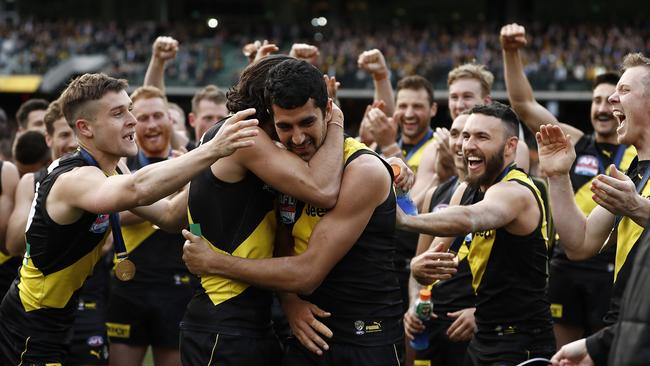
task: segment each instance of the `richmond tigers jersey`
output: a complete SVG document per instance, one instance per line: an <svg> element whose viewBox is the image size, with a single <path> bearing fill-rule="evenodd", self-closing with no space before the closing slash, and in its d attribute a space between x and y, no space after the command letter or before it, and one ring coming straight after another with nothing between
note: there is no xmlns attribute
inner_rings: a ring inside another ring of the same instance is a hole
<svg viewBox="0 0 650 366"><path fill-rule="evenodd" d="M241 181L234 183L225 182L215 177L209 167L192 180L189 188L188 211L188 219L190 223L200 224L202 235L210 244L213 251L253 259L271 258L273 253L276 223L274 208L274 192L249 170ZM190 303L181 327L186 329L218 331L231 334L256 333L270 329L271 292L251 286L245 283L216 275L207 275L200 278L201 287ZM214 137L223 123L219 123L208 130L201 141L206 142Z"/></svg>
<svg viewBox="0 0 650 366"><path fill-rule="evenodd" d="M393 264L394 248L395 206L395 194L391 191L385 201L375 209L364 231L350 250L333 268L313 294L304 297L309 301L332 313L332 316L320 320L334 332L333 342L372 346L393 344L401 338L402 332L400 321L402 314L401 296ZM294 251L299 254L305 251L314 228L329 211L280 195L280 212L281 222L290 227L294 240ZM364 145L351 138L346 138L344 146L344 158L346 166L359 156L366 154L376 155ZM378 156L386 167L392 179L392 169Z"/></svg>
<svg viewBox="0 0 650 366"><path fill-rule="evenodd" d="M477 296L476 322L480 329L493 329L497 327L512 327L513 332L519 326L551 326L550 306L546 298L548 252L547 243L546 214L541 194L527 174L517 169L510 169L500 181L514 181L529 189L537 201L540 212L540 220L536 229L528 235L522 236L511 234L503 228L492 229L473 233L468 256L468 260L473 277L472 286ZM468 188L463 195L462 204L472 204L483 200L483 193L477 188Z"/></svg>

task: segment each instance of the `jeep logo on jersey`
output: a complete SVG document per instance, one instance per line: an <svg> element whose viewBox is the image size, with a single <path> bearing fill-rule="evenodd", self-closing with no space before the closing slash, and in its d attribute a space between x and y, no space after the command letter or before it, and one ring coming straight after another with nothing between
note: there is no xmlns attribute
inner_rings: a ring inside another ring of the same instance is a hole
<svg viewBox="0 0 650 366"><path fill-rule="evenodd" d="M308 216L317 217L322 217L326 214L328 210L326 209L321 208L317 208L313 206L308 204L305 209L305 211Z"/></svg>
<svg viewBox="0 0 650 366"><path fill-rule="evenodd" d="M280 217L283 224L292 224L295 222L296 206L297 202L295 198L285 194L280 194L278 198L279 204Z"/></svg>
<svg viewBox="0 0 650 366"><path fill-rule="evenodd" d="M599 161L597 157L592 155L583 155L578 158L576 164L574 171L576 175L591 176L596 176L599 171Z"/></svg>
<svg viewBox="0 0 650 366"><path fill-rule="evenodd" d="M483 231L475 232L473 236L476 236L481 237L487 239L491 238L494 234L494 230L493 229L491 230L487 230Z"/></svg>
<svg viewBox="0 0 650 366"><path fill-rule="evenodd" d="M98 215L95 221L90 228L89 231L96 234L102 234L106 232L108 228L109 224L109 215L107 214L102 214Z"/></svg>

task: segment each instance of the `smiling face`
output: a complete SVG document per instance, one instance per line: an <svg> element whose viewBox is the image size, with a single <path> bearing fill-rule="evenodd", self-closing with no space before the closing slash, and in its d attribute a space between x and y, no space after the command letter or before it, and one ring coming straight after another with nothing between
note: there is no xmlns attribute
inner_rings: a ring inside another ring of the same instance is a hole
<svg viewBox="0 0 650 366"><path fill-rule="evenodd" d="M196 109L196 113L190 113L189 121L191 126L194 128L196 141L199 141L205 132L217 122L228 116L228 111L225 103L220 103L218 104L208 99L203 99L199 101Z"/></svg>
<svg viewBox="0 0 650 366"><path fill-rule="evenodd" d="M650 127L650 92L644 82L650 78L650 69L643 66L638 66L627 69L622 75L614 93L609 97L609 101L612 105L613 113L618 122L617 134L619 143L629 145L633 145L639 150L643 149L643 145L649 143L645 141L646 130Z"/></svg>
<svg viewBox="0 0 650 366"><path fill-rule="evenodd" d="M469 110L479 104L486 104L490 102L490 97L482 95L481 83L478 79L465 77L455 80L449 87L448 106L451 117L454 119L463 112Z"/></svg>
<svg viewBox="0 0 650 366"><path fill-rule="evenodd" d="M475 113L470 115L465 124L462 134L463 142L462 146L463 154L467 168L467 180L470 185L474 187L483 187L487 185L491 185L500 173L505 169L506 165L512 163L516 149L517 141L517 137L506 137L503 123L499 118Z"/></svg>
<svg viewBox="0 0 650 366"><path fill-rule="evenodd" d="M131 112L132 105L131 100L125 90L118 92L108 92L98 100L87 102L93 104L88 107L94 111L94 117L89 120L89 129L84 128L84 133L80 132L79 139L84 139L92 135L93 144L98 149L104 153L116 157L124 157L136 155L138 150L135 140L135 128L136 122L135 118ZM79 125L80 121L78 119L77 124L77 130L80 131Z"/></svg>
<svg viewBox="0 0 650 366"><path fill-rule="evenodd" d="M164 100L160 98L154 97L155 98L137 99L133 105L133 113L137 121L136 127L136 140L139 146L147 157L157 157L164 158L168 156L170 148L171 136L173 129L172 122L169 116L168 108Z"/></svg>
<svg viewBox="0 0 650 366"><path fill-rule="evenodd" d="M52 153L52 157L54 160L59 158L65 154L70 153L76 150L78 146L75 134L73 130L64 118L60 118L52 124L53 130L53 135L46 134L46 142L50 148Z"/></svg>
<svg viewBox="0 0 650 366"><path fill-rule="evenodd" d="M465 114L461 114L454 120L449 130L450 134L449 141L451 151L453 155L454 159L455 166L458 172L466 174L466 166L465 161L462 150L463 141L462 134L465 125L469 115Z"/></svg>
<svg viewBox="0 0 650 366"><path fill-rule="evenodd" d="M431 118L436 115L437 107L436 103L430 104L429 97L425 88L417 89L405 89L398 90L396 101L396 111L394 117L397 117L397 122L401 129L404 142L414 144L418 142L425 136L430 124Z"/></svg>
<svg viewBox="0 0 650 366"><path fill-rule="evenodd" d="M314 105L314 101L311 97L305 105L292 109L284 109L274 104L272 107L275 125L275 129L278 135L280 142L286 146L288 150L296 154L305 161L309 161L314 155L325 139L327 128L322 110ZM326 114L331 113L331 101L328 101Z"/></svg>
<svg viewBox="0 0 650 366"><path fill-rule="evenodd" d="M591 108L591 122L596 134L605 139L616 134L616 130L618 125L617 121L612 112L612 106L607 98L615 92L615 85L607 83L601 83L593 90Z"/></svg>

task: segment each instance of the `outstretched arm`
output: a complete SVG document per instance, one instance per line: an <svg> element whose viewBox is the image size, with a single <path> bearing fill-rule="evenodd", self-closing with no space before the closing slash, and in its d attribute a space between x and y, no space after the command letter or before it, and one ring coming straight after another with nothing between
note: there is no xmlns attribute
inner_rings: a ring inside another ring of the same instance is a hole
<svg viewBox="0 0 650 366"><path fill-rule="evenodd" d="M578 141L583 134L583 132L569 125L559 123L553 114L537 102L534 96L532 88L524 72L523 64L519 50L527 45L526 35L524 27L514 23L502 27L500 35L500 39L503 51L504 73L509 101L515 111L527 127L534 133L538 131L541 125L546 124L560 125L565 132L571 135L574 141Z"/></svg>
<svg viewBox="0 0 650 366"><path fill-rule="evenodd" d="M255 113L254 108L239 112L228 119L213 139L191 152L167 161L149 165L132 174L113 175L107 178L98 168L89 166L82 167L61 175L54 184L48 198L48 212L51 216L58 215L60 225L69 220L74 221L70 208L75 208L94 213L103 213L124 211L134 207L148 205L173 193L187 183L194 176L220 158L231 154L236 150L254 145L250 138L257 134L257 120L244 120Z"/></svg>

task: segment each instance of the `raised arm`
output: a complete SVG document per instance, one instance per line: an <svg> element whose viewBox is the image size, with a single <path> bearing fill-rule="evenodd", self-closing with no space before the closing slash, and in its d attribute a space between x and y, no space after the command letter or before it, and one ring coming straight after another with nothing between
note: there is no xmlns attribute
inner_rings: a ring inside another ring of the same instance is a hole
<svg viewBox="0 0 650 366"><path fill-rule="evenodd" d="M583 132L576 128L566 124L559 123L553 114L537 102L534 96L532 88L524 72L523 64L519 50L527 45L526 35L524 27L514 23L502 27L500 35L500 39L503 51L504 73L508 97L511 105L520 118L529 129L534 133L538 131L541 125L546 124L560 125L566 133L571 135L575 142L583 135Z"/></svg>
<svg viewBox="0 0 650 366"><path fill-rule="evenodd" d="M254 148L237 151L233 156L240 164L248 169L269 185L282 192L288 193L300 200L324 208L330 208L335 205L339 192L343 167L343 131L342 127L343 115L339 108L333 104L332 111L327 127L327 132L325 140L311 160L307 162L303 160L295 154L277 146L265 133L260 133L254 138L255 144Z"/></svg>
<svg viewBox="0 0 650 366"><path fill-rule="evenodd" d="M7 215L8 221L6 236L6 249L9 255L14 256L21 256L25 250L25 231L30 211L34 197L34 173L28 173L21 178L17 186L15 193L14 207L11 216Z"/></svg>
<svg viewBox="0 0 650 366"><path fill-rule="evenodd" d="M1 252L7 253L6 242L5 242L7 231L7 227L9 222L9 218L14 208L14 198L17 185L19 180L19 176L17 168L12 163L4 161L0 173L1 186L0 189L0 247Z"/></svg>
<svg viewBox="0 0 650 366"><path fill-rule="evenodd" d="M358 66L372 75L375 90L374 97L374 102L383 101L385 105L384 112L388 115L393 115L395 111L395 100L393 88L390 81L390 72L387 66L384 56L380 50L374 49L362 52L358 58Z"/></svg>
<svg viewBox="0 0 650 366"><path fill-rule="evenodd" d="M577 206L570 180L569 171L575 158L575 152L568 136L557 126L544 125L536 135L539 152L540 168L548 178L549 194L552 203L551 210L556 230L562 241L563 247L568 257L573 260L587 259L600 251L613 227L615 216L600 206L596 207L587 218Z"/></svg>
<svg viewBox="0 0 650 366"><path fill-rule="evenodd" d="M68 212L68 206L94 213L104 213L124 211L137 206L146 206L175 192L187 183L194 176L220 158L231 154L237 149L253 146L254 142L251 138L258 134L257 120L244 120L255 113L255 109L247 109L236 114L227 120L214 138L191 152L170 160L149 165L132 174L114 175L106 178L100 170L94 167L82 167L61 175L53 186L48 199L48 212L52 216L53 211ZM55 202L54 206L49 204Z"/></svg>
<svg viewBox="0 0 650 366"><path fill-rule="evenodd" d="M256 260L246 259L233 256L224 256L207 248L205 241L184 231L184 235L191 242L186 242L184 250L184 259L191 270L223 276L261 287L299 293L311 293L317 288L330 270L349 250L361 235L376 207L385 200L390 192L390 177L381 163L374 157L366 155L356 159L346 167L341 186L340 199L335 207L324 216L315 227L305 252L297 256ZM203 263L199 268L193 265L198 261ZM365 189L358 189L362 184Z"/></svg>
<svg viewBox="0 0 650 366"><path fill-rule="evenodd" d="M165 90L165 85L164 81L165 67L168 61L173 60L176 56L178 49L178 41L171 37L160 36L156 38L152 46L152 56L145 75L144 84L146 86L154 86L161 90L164 94Z"/></svg>
<svg viewBox="0 0 650 366"><path fill-rule="evenodd" d="M434 236L453 237L464 235L468 233L493 229L510 226L522 215L532 212L530 208L533 204L534 198L530 195L530 191L516 182L500 182L489 188L486 192L483 200L470 206L451 206L438 212L412 216L402 215L398 221L400 228L410 231L429 234ZM533 225L528 232L534 230Z"/></svg>

